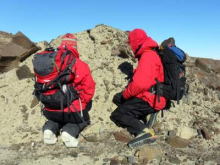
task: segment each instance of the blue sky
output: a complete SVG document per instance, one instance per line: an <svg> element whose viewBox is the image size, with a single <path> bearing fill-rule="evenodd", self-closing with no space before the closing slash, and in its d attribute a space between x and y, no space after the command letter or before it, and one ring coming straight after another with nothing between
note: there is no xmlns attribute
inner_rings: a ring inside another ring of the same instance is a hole
<svg viewBox="0 0 220 165"><path fill-rule="evenodd" d="M105 0L33 0L1 0L0 21L0 30L15 34L17 31L21 31L33 41L37 42L45 40L49 42L53 39L67 32L74 33L94 28L98 24L104 24L123 30L131 30L135 28L140 28L145 30L148 35L158 42L160 42L170 37L174 37L178 46L191 56L218 59L220 59L220 41L220 0Z"/></svg>

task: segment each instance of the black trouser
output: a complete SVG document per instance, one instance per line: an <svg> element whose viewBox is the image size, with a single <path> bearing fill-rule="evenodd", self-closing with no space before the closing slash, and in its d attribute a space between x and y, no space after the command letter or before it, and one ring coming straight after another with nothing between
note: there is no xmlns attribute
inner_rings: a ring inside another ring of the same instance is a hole
<svg viewBox="0 0 220 165"><path fill-rule="evenodd" d="M117 107L115 111L111 114L111 119L117 126L125 128L132 134L136 135L140 133L146 126L141 120L144 120L148 114L154 113L158 112L152 108L147 102L139 98L131 98L123 103Z"/></svg>
<svg viewBox="0 0 220 165"><path fill-rule="evenodd" d="M43 132L45 129L49 129L52 130L54 134L58 135L59 133L59 131L62 127L62 131L68 132L70 134L75 137L77 137L80 132L88 125L90 124L90 119L88 111L90 110L92 106L92 102L90 102L82 112L83 112L83 117L80 116L81 115L80 111L79 113L75 112L68 113L49 111L45 110L44 109L43 114L48 120L43 127ZM83 121L82 119L83 118Z"/></svg>

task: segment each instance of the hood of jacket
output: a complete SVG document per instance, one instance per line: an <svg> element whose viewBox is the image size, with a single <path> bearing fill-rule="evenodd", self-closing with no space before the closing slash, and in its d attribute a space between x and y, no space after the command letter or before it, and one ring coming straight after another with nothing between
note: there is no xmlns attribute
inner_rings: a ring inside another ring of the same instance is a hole
<svg viewBox="0 0 220 165"><path fill-rule="evenodd" d="M144 51L151 50L151 48L155 48L159 46L158 45L151 37L148 37L145 31L141 29L136 29L132 30L129 34L128 38L128 42L130 45L132 50L135 55L135 58L139 58L142 54Z"/></svg>

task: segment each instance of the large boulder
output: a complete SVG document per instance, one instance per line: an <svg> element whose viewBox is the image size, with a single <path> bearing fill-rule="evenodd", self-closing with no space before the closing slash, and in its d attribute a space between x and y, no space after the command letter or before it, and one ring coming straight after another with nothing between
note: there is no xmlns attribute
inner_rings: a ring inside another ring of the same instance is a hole
<svg viewBox="0 0 220 165"><path fill-rule="evenodd" d="M35 45L32 41L21 32L17 32L11 39L10 42L4 43L6 44L1 45L0 54L0 72L5 72L10 70L18 66L19 62L22 62L28 57L32 54L39 50L40 48Z"/></svg>

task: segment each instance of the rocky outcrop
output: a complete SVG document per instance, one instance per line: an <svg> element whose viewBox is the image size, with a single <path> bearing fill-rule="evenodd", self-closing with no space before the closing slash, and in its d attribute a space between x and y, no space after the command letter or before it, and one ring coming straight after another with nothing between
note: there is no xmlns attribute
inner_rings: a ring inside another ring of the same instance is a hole
<svg viewBox="0 0 220 165"><path fill-rule="evenodd" d="M30 41L30 39L20 32L17 33L11 37L11 39L8 43L7 41L9 40L3 40L5 41L2 45L1 43L0 56L0 72L5 72L10 70L18 66L19 62L22 62L27 58L38 50L40 49L34 43ZM7 37L9 38L7 34Z"/></svg>

